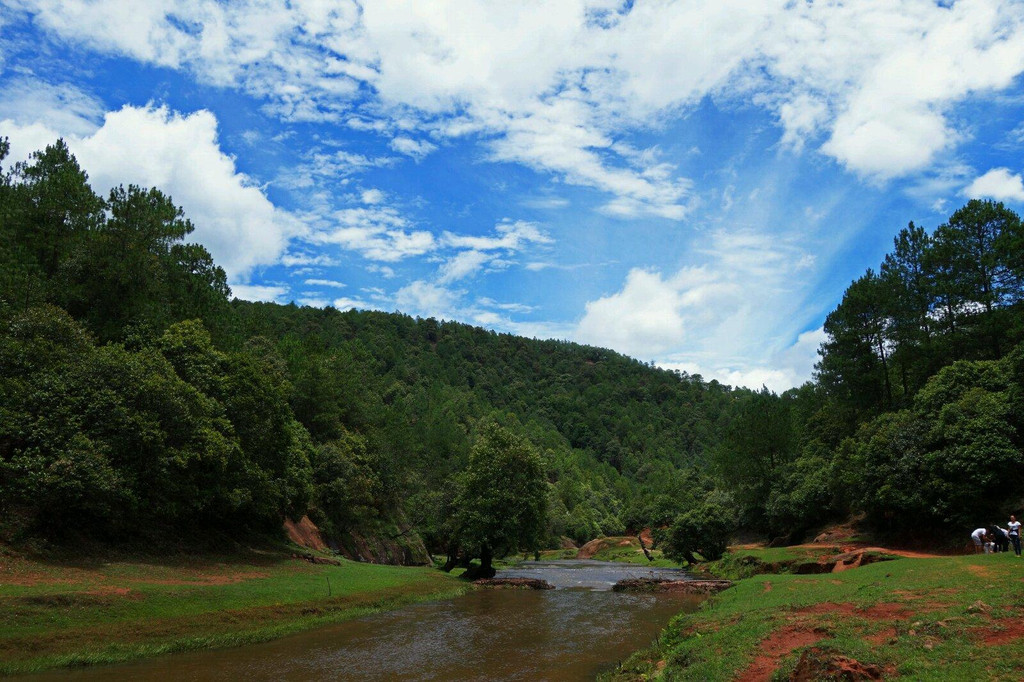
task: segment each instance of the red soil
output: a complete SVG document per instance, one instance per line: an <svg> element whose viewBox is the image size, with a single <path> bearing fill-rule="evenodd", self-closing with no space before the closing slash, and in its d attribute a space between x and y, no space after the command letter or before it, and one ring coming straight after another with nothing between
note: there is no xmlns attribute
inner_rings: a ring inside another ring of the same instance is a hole
<svg viewBox="0 0 1024 682"><path fill-rule="evenodd" d="M912 614L900 604L884 603L876 604L866 608L860 607L850 603L840 603L824 602L810 606L794 609L793 613L818 615L835 613L850 616L857 616L871 621L888 620L899 618L905 618Z"/></svg>
<svg viewBox="0 0 1024 682"><path fill-rule="evenodd" d="M798 627L788 627L774 632L761 642L760 649L760 654L736 679L740 682L766 682L770 681L781 659L796 649L814 644L826 637L824 633L805 629Z"/></svg>
<svg viewBox="0 0 1024 682"><path fill-rule="evenodd" d="M988 646L994 646L1001 645L1024 638L1024 620L1012 619L1002 619L994 621L994 627L985 627L973 628L968 631L982 644Z"/></svg>
<svg viewBox="0 0 1024 682"><path fill-rule="evenodd" d="M865 641L873 645L880 645L888 642L899 635L895 627L887 627L875 633L870 634L863 637Z"/></svg>
<svg viewBox="0 0 1024 682"><path fill-rule="evenodd" d="M815 682L822 679L855 681L866 680L884 680L882 669L877 666L862 663L850 658L816 648L812 648L803 652L796 668L790 678L794 682Z"/></svg>
<svg viewBox="0 0 1024 682"><path fill-rule="evenodd" d="M888 547L871 546L861 543L808 543L789 547L789 549L831 550L838 549L843 552L875 552L908 558L938 558L951 555L907 550Z"/></svg>
<svg viewBox="0 0 1024 682"><path fill-rule="evenodd" d="M297 524L286 517L284 524L284 528L290 540L300 546L317 551L326 549L327 547L318 528L307 516L303 516Z"/></svg>
<svg viewBox="0 0 1024 682"><path fill-rule="evenodd" d="M590 559L603 549L610 547L627 547L635 543L635 537L605 537L592 540L583 545L579 550L576 557L578 559ZM643 551L638 547L637 552Z"/></svg>

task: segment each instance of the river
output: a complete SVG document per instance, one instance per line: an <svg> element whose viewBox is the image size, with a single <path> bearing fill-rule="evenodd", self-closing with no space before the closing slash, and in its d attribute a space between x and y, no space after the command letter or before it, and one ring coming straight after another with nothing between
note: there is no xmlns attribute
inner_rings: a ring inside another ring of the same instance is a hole
<svg viewBox="0 0 1024 682"><path fill-rule="evenodd" d="M556 590L478 590L453 600L423 603L295 635L264 644L160 657L130 664L56 672L27 678L35 681L90 682L95 680L184 681L358 680L587 680L612 667L634 650L648 645L676 612L694 610L704 597L674 594L628 594L611 592L611 585L622 578L648 576L654 573L678 579L686 575L671 569L651 569L637 565L588 561L529 562L499 573L499 577L535 577L555 584Z"/></svg>

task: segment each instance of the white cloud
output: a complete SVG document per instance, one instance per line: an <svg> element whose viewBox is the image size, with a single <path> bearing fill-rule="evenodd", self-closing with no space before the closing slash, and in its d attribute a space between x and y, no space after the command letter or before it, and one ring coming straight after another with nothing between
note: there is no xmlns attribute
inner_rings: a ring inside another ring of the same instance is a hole
<svg viewBox="0 0 1024 682"><path fill-rule="evenodd" d="M407 155L419 161L438 148L437 146L425 140L417 140L407 137L397 137L391 140L390 145L391 149Z"/></svg>
<svg viewBox="0 0 1024 682"><path fill-rule="evenodd" d="M101 101L75 86L67 83L58 84L48 83L32 78L22 77L6 81L0 95L0 120L7 120L20 126L37 125L48 131L59 131L60 135L84 137L92 134L101 125L105 110ZM55 141L53 137L40 146L29 149L29 153ZM18 150L23 158L28 154Z"/></svg>
<svg viewBox="0 0 1024 682"><path fill-rule="evenodd" d="M629 272L620 290L589 303L572 337L578 341L611 348L641 359L653 359L663 366L702 374L726 383L764 382L773 388L786 388L809 379L818 337L799 334L793 327L807 322L802 297L816 262L795 237L765 235L751 231L717 232L696 249L704 262L685 267L668 276L656 271L634 268Z"/></svg>
<svg viewBox="0 0 1024 682"><path fill-rule="evenodd" d="M586 311L577 331L578 337L583 341L610 347L638 358L648 358L669 350L684 340L688 326L683 318L680 287L664 280L658 273L634 269L629 274L620 292L586 304Z"/></svg>
<svg viewBox="0 0 1024 682"><path fill-rule="evenodd" d="M801 333L791 345L774 354L767 364L741 367L722 365L710 361L706 364L665 361L657 363L662 368L681 371L693 375L700 375L706 380L716 379L721 383L733 386L759 389L764 386L777 393L799 386L811 379L814 367L819 358L818 349L827 337L821 327L817 329Z"/></svg>
<svg viewBox="0 0 1024 682"><path fill-rule="evenodd" d="M399 309L424 317L434 317L440 319L456 319L460 316L457 314L459 294L444 287L421 280L417 280L402 288L395 294L395 303Z"/></svg>
<svg viewBox="0 0 1024 682"><path fill-rule="evenodd" d="M477 299L477 304L485 308L491 308L508 312L521 313L529 313L534 311L536 307L518 303L501 303L489 298L484 297Z"/></svg>
<svg viewBox="0 0 1024 682"><path fill-rule="evenodd" d="M206 246L216 262L224 268L232 282L243 282L254 267L278 262L291 238L305 229L293 216L275 207L251 180L237 170L233 159L222 151L218 143L216 118L205 109L185 116L163 107L125 107L104 116L102 125L83 136L62 130L51 130L38 122L24 126L6 120L0 124L20 146L28 143L39 146L44 136L47 144L62 135L81 165L88 172L93 189L103 195L113 186L130 183L159 189L169 195L195 225L195 232L188 238ZM48 120L44 112L40 112L39 119Z"/></svg>
<svg viewBox="0 0 1024 682"><path fill-rule="evenodd" d="M379 189L369 189L363 191L360 196L362 203L367 204L378 204L383 202L385 198L385 194Z"/></svg>
<svg viewBox="0 0 1024 682"><path fill-rule="evenodd" d="M978 177L963 190L963 195L972 198L990 198L999 201L1024 201L1024 183L1020 174L1012 174L1008 168L995 168Z"/></svg>
<svg viewBox="0 0 1024 682"><path fill-rule="evenodd" d="M333 307L341 311L352 309L375 310L380 308L378 306L361 299L343 297L335 299L332 303Z"/></svg>
<svg viewBox="0 0 1024 682"><path fill-rule="evenodd" d="M423 230L407 230L409 223L397 210L387 206L370 205L337 210L325 217L307 216L307 222L312 232L305 238L313 244L332 244L358 253L367 259L385 262L395 262L410 257L422 255L436 249L436 240L431 232Z"/></svg>
<svg viewBox="0 0 1024 682"><path fill-rule="evenodd" d="M544 210L554 210L568 207L570 204L569 200L561 197L552 197L534 197L525 199L521 201L522 206L529 208Z"/></svg>
<svg viewBox="0 0 1024 682"><path fill-rule="evenodd" d="M689 182L653 159L636 159L619 144L630 132L655 126L708 98L754 102L777 114L785 146L795 149L822 138L821 151L857 173L882 180L928 167L963 136L946 114L958 102L1008 88L1024 69L1024 17L1017 0L866 0L854 3L793 3L786 0L700 0L684 3L637 3L626 8L600 0L566 0L553 4L485 4L472 0L453 0L442 13L429 3L399 0L288 3L151 2L126 13L120 5L79 0L20 0L40 27L90 48L192 73L209 84L240 88L266 101L270 110L292 120L334 120L392 136L395 150L420 158L436 145L416 136L426 133L437 139L479 134L489 141L493 158L522 164L609 194L604 211L621 217L658 216L676 220L686 216L690 200Z"/></svg>
<svg viewBox="0 0 1024 682"><path fill-rule="evenodd" d="M469 250L460 252L441 266L440 270L439 283L445 284L471 276L492 260L492 256L481 251Z"/></svg>
<svg viewBox="0 0 1024 682"><path fill-rule="evenodd" d="M445 245L457 248L465 248L483 251L504 250L515 252L520 250L528 244L552 244L552 239L537 227L535 223L524 221L506 221L495 225L495 236L479 236L459 235L446 231L443 236Z"/></svg>
<svg viewBox="0 0 1024 682"><path fill-rule="evenodd" d="M319 308L325 308L333 303L329 300L318 296L305 295L298 298L297 301L300 305Z"/></svg>
<svg viewBox="0 0 1024 682"><path fill-rule="evenodd" d="M244 300L283 303L287 302L286 298L289 294L289 288L285 286L275 285L257 285L233 284L231 287L233 296Z"/></svg>
<svg viewBox="0 0 1024 682"><path fill-rule="evenodd" d="M344 288L348 286L345 283L333 280L311 278L304 281L305 285L313 286L337 288Z"/></svg>
<svg viewBox="0 0 1024 682"><path fill-rule="evenodd" d="M549 245L553 240L533 223L525 221L505 221L496 225L494 235L460 235L445 231L441 242L443 246L462 250L446 260L439 270L438 283L446 284L475 275L485 268L496 269L505 269L514 263L506 257L514 255L533 245Z"/></svg>
<svg viewBox="0 0 1024 682"><path fill-rule="evenodd" d="M313 150L307 154L304 161L283 173L277 178L276 183L288 189L301 190L305 193L311 188L318 187L328 183L332 185L343 184L350 177L374 168L388 167L394 164L396 159L392 157L368 157L364 155L343 150L328 152L321 150Z"/></svg>
<svg viewBox="0 0 1024 682"><path fill-rule="evenodd" d="M281 257L281 263L287 267L326 266L337 265L337 260L325 254L312 254L299 252L287 253Z"/></svg>
<svg viewBox="0 0 1024 682"><path fill-rule="evenodd" d="M390 279L396 277L396 273L392 267L375 264L371 264L366 267L367 271L379 274L386 279Z"/></svg>

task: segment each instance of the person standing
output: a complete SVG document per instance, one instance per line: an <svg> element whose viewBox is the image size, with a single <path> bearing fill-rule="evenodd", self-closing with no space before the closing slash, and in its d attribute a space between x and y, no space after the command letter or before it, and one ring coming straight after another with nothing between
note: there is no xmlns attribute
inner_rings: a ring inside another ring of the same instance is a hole
<svg viewBox="0 0 1024 682"><path fill-rule="evenodd" d="M1010 519L1008 524L1007 533L1010 541L1013 545L1015 554L1017 558L1021 558L1021 539L1020 535L1021 523L1017 521L1015 516L1011 514Z"/></svg>

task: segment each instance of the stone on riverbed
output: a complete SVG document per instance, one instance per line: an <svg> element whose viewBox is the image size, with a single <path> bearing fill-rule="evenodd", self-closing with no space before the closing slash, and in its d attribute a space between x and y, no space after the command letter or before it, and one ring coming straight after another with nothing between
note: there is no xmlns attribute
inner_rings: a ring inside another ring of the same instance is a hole
<svg viewBox="0 0 1024 682"><path fill-rule="evenodd" d="M701 580L673 580L662 578L632 578L619 581L611 588L616 592L678 592L702 594L707 594L715 592L731 587L733 583L728 580L713 579Z"/></svg>
<svg viewBox="0 0 1024 682"><path fill-rule="evenodd" d="M554 589L554 586L542 579L530 578L491 578L475 580L473 584L485 587L500 589L528 589L543 590Z"/></svg>

